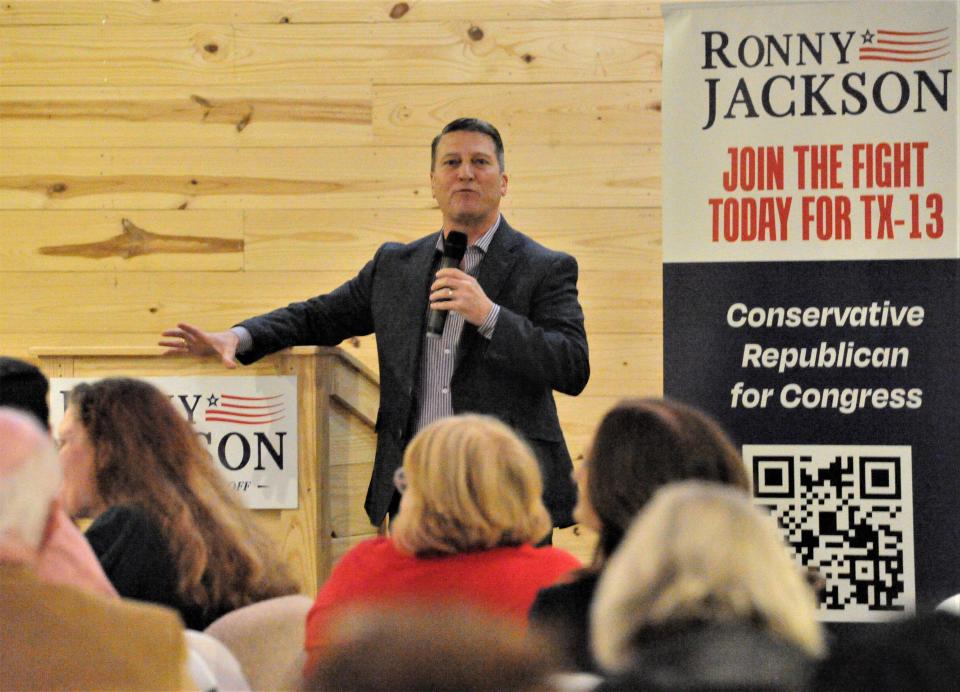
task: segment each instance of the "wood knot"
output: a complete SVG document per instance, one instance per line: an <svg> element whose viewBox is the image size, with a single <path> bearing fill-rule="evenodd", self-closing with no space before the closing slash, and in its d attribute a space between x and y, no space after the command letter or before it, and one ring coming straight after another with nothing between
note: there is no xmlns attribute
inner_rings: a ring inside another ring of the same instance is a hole
<svg viewBox="0 0 960 692"><path fill-rule="evenodd" d="M238 132L242 132L247 126L250 122L252 118L253 114L253 107L251 106L247 114L237 123L235 127Z"/></svg>
<svg viewBox="0 0 960 692"><path fill-rule="evenodd" d="M393 19L399 19L409 12L410 7L408 3L402 2L394 5L391 9L389 16Z"/></svg>
<svg viewBox="0 0 960 692"><path fill-rule="evenodd" d="M209 43L204 46L204 50L209 53L214 54L218 52L219 48L218 44L213 43Z"/></svg>
<svg viewBox="0 0 960 692"><path fill-rule="evenodd" d="M524 62L529 64L533 62L535 58L534 56L528 53L526 53L521 58Z"/></svg>
<svg viewBox="0 0 960 692"><path fill-rule="evenodd" d="M474 41L479 41L483 39L484 35L483 30L479 27L474 25L469 28L467 32L470 39Z"/></svg>
<svg viewBox="0 0 960 692"><path fill-rule="evenodd" d="M191 179L190 182L191 185L198 185L199 183L197 179Z"/></svg>
<svg viewBox="0 0 960 692"><path fill-rule="evenodd" d="M156 307L150 307L149 310L150 313L154 313L154 314L158 312L158 308Z"/></svg>
<svg viewBox="0 0 960 692"><path fill-rule="evenodd" d="M60 182L51 185L48 189L48 194L60 194L64 193L67 189L67 184Z"/></svg>
<svg viewBox="0 0 960 692"><path fill-rule="evenodd" d="M290 23L290 18L287 16L282 16L279 21L282 24L286 24Z"/></svg>
<svg viewBox="0 0 960 692"><path fill-rule="evenodd" d="M652 109L658 112L662 110L662 102L658 102L652 105Z"/></svg>
<svg viewBox="0 0 960 692"><path fill-rule="evenodd" d="M192 101L206 108L213 108L213 104L207 99L199 95L193 94L190 97Z"/></svg>

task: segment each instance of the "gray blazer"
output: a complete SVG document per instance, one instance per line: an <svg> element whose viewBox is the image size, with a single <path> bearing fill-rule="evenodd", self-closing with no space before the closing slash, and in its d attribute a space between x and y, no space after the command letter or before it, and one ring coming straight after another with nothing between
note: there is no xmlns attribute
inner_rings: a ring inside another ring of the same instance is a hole
<svg viewBox="0 0 960 692"><path fill-rule="evenodd" d="M576 286L578 271L574 257L546 248L510 227L504 218L481 264L477 279L487 296L502 307L491 340L484 339L473 325L464 324L451 385L454 412L475 412L498 417L523 435L538 456L544 479L544 500L556 526L571 525L576 495L570 459L557 416L552 390L577 396L589 379L588 346ZM241 322L253 337L253 347L238 358L244 365L290 345L335 345L347 338L375 333L378 349L381 395L376 427L378 437L375 464L364 507L374 525L383 522L393 496L392 474L400 464L415 416L419 365L426 319L428 289L439 261L436 232L407 245L384 243L357 276L329 293Z"/></svg>

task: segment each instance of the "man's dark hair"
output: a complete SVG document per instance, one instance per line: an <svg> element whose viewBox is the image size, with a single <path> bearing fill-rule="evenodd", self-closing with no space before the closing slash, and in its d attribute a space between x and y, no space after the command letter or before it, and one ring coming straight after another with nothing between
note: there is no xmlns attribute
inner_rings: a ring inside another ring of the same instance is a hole
<svg viewBox="0 0 960 692"><path fill-rule="evenodd" d="M49 388L48 380L35 365L13 358L0 356L0 405L17 409L33 415L45 429L49 427L49 410L47 402L47 395Z"/></svg>
<svg viewBox="0 0 960 692"><path fill-rule="evenodd" d="M448 123L434 139L431 144L431 172L435 165L437 147L442 136L448 133L458 131L478 132L488 136L493 140L497 159L501 172L505 170L503 141L500 134L494 126L485 120L474 118L459 118Z"/></svg>

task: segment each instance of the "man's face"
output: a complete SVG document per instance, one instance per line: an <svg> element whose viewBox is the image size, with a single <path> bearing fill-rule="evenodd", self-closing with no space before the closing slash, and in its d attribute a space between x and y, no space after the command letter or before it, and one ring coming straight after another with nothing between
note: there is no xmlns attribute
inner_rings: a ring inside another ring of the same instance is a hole
<svg viewBox="0 0 960 692"><path fill-rule="evenodd" d="M507 175L500 170L493 139L483 133L467 131L455 131L443 135L438 143L434 167L431 173L432 194L437 201L443 216L444 228L486 230L494 221L499 211L500 198L507 192Z"/></svg>

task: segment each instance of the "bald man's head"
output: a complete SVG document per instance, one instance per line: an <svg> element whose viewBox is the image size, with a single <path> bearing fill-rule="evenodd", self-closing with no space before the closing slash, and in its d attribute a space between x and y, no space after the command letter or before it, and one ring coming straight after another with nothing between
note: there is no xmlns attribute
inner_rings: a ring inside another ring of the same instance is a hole
<svg viewBox="0 0 960 692"><path fill-rule="evenodd" d="M52 503L58 493L62 477L55 447L48 434L33 417L10 408L0 408L0 540L15 540L26 543L31 547L39 547Z"/></svg>

